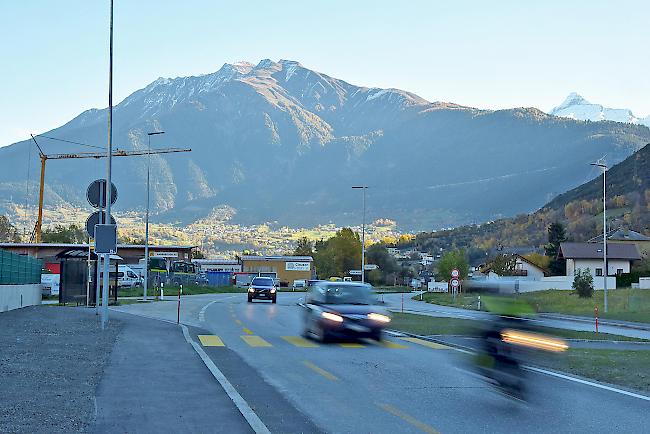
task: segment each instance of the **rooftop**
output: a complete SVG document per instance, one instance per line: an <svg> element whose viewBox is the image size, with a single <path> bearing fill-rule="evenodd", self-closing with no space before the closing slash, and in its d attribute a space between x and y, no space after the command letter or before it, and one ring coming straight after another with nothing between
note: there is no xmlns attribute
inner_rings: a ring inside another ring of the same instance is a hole
<svg viewBox="0 0 650 434"><path fill-rule="evenodd" d="M313 258L310 256L265 256L249 255L245 255L241 257L242 260L255 261L307 261L312 262Z"/></svg>
<svg viewBox="0 0 650 434"><path fill-rule="evenodd" d="M603 243L580 243L568 242L566 243L561 243L560 250L561 256L568 259L603 259ZM607 259L641 260L641 256L636 245L634 244L608 243L607 248Z"/></svg>

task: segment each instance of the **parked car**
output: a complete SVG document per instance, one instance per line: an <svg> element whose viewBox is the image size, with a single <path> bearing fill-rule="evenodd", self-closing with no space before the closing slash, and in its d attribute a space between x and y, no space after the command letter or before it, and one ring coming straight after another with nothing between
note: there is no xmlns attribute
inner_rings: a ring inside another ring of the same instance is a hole
<svg viewBox="0 0 650 434"><path fill-rule="evenodd" d="M277 288L274 279L270 277L255 277L251 282L248 291L248 302L251 303L255 299L263 299L270 300L274 303L276 303L277 297Z"/></svg>
<svg viewBox="0 0 650 434"><path fill-rule="evenodd" d="M294 290L297 289L301 289L306 287L307 285L307 281L303 279L304 280L294 280L292 287Z"/></svg>
<svg viewBox="0 0 650 434"><path fill-rule="evenodd" d="M339 282L319 281L313 283L305 298L303 305L305 309L303 335L309 338L313 337L324 343L335 337L343 338L348 337L358 338L367 337L379 341L383 339L383 330L391 320L390 316L387 310L379 305L371 285L359 282Z"/></svg>
<svg viewBox="0 0 650 434"><path fill-rule="evenodd" d="M125 265L118 265L118 272L117 276L118 280L118 286L132 288L143 285L143 281L141 277L133 270L129 266Z"/></svg>

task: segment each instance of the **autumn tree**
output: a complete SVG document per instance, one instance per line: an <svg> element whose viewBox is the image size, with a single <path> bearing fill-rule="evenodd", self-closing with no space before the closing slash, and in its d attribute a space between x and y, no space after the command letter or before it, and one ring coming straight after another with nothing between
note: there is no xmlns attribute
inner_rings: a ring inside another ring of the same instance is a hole
<svg viewBox="0 0 650 434"><path fill-rule="evenodd" d="M87 236L82 228L74 224L68 226L58 225L51 229L45 229L42 233L42 242L47 243L54 243L77 244L83 243L87 240Z"/></svg>
<svg viewBox="0 0 650 434"><path fill-rule="evenodd" d="M448 281L451 277L451 272L454 268L459 270L461 280L467 277L469 270L469 265L466 256L465 251L461 249L457 249L443 254L438 262L437 269L436 280L443 281Z"/></svg>
<svg viewBox="0 0 650 434"><path fill-rule="evenodd" d="M311 242L305 237L301 237L298 241L295 249L294 250L293 254L297 256L313 256L314 252L313 251L313 246Z"/></svg>
<svg viewBox="0 0 650 434"><path fill-rule="evenodd" d="M0 215L0 242L19 242L20 240L16 227L10 223L9 219L4 215Z"/></svg>
<svg viewBox="0 0 650 434"><path fill-rule="evenodd" d="M491 268L493 272L501 276L513 276L516 268L517 258L517 255L508 254L499 254L491 263Z"/></svg>
<svg viewBox="0 0 650 434"><path fill-rule="evenodd" d="M361 243L359 235L350 228L343 228L336 233L336 235L326 241L318 241L315 245L315 251L313 255L315 264L319 277L324 278L335 276L341 277L351 270L358 269L361 265Z"/></svg>

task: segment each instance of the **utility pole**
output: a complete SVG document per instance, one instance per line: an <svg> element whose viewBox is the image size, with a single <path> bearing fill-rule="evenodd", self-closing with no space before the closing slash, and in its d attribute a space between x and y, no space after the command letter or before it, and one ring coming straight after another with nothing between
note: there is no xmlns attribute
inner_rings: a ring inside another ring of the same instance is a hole
<svg viewBox="0 0 650 434"><path fill-rule="evenodd" d="M362 221L362 229L361 250L361 279L362 283L365 283L365 225L366 203L366 191L368 188L368 186L353 186L352 189L362 189L363 194L362 197L363 208Z"/></svg>
<svg viewBox="0 0 650 434"><path fill-rule="evenodd" d="M604 295L604 312L607 313L608 311L608 294L607 279L608 275L607 260L607 238L606 215L606 175L607 167L604 163L598 162L596 163L591 163L591 165L600 167L603 171L603 263Z"/></svg>
<svg viewBox="0 0 650 434"><path fill-rule="evenodd" d="M110 0L110 28L109 57L109 82L108 97L109 101L108 124L107 164L106 201L106 219L107 223L111 223L112 179L112 118L113 110L112 97L113 63L113 0ZM101 325L104 330L108 323L108 296L110 276L109 272L110 266L110 254L104 254L104 278L103 283L102 306Z"/></svg>
<svg viewBox="0 0 650 434"><path fill-rule="evenodd" d="M146 204L145 229L145 264L143 288L143 301L147 301L148 282L149 260L149 220L150 198L150 154L148 154L147 165L147 181ZM151 132L147 133L148 139L148 152L151 152L150 141L152 135L164 134L164 131L159 131L155 132Z"/></svg>

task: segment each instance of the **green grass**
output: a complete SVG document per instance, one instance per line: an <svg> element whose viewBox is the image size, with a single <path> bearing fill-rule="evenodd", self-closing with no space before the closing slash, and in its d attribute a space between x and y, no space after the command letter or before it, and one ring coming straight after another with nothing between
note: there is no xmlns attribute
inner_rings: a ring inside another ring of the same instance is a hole
<svg viewBox="0 0 650 434"><path fill-rule="evenodd" d="M233 286L219 287L192 285L183 285L183 295L213 294L218 293L245 293L247 288L238 288ZM125 288L118 290L118 297L137 297L143 295L143 287L137 287L135 288ZM178 294L179 288L178 286L164 286L164 295L169 296ZM148 296L158 296L160 293L160 288L148 288Z"/></svg>
<svg viewBox="0 0 650 434"><path fill-rule="evenodd" d="M581 298L572 291L549 290L519 295L522 299L527 301L540 312L557 313L593 317L595 305L599 307L599 314L601 318L643 322L650 322L650 290L628 289L613 289L608 291L608 313L604 313L604 291L595 291L592 298Z"/></svg>
<svg viewBox="0 0 650 434"><path fill-rule="evenodd" d="M405 313L394 313L389 328L410 333L421 335L447 335L480 336L481 321L453 318L432 317L428 316ZM607 340L612 341L643 341L645 340L630 337L611 334L569 330L545 327L537 327L535 331L546 334L567 339Z"/></svg>
<svg viewBox="0 0 650 434"><path fill-rule="evenodd" d="M598 349L582 349L572 348L561 356L541 355L534 360L535 363L548 368L581 376L646 392L650 392L650 351L639 350L635 351L610 350Z"/></svg>
<svg viewBox="0 0 650 434"><path fill-rule="evenodd" d="M574 315L593 317L594 313L594 307L598 305L600 318L650 323L650 291L626 288L627 289L613 289L608 292L608 313L604 314L604 291L595 291L592 298L580 298L574 291L551 290L528 293L519 295L519 299L528 301L538 312ZM474 310L478 308L478 293L459 294L455 301L449 293L424 293L425 302Z"/></svg>
<svg viewBox="0 0 650 434"><path fill-rule="evenodd" d="M408 293L412 292L412 288L411 288L407 286L375 286L374 289L378 294L387 293Z"/></svg>

